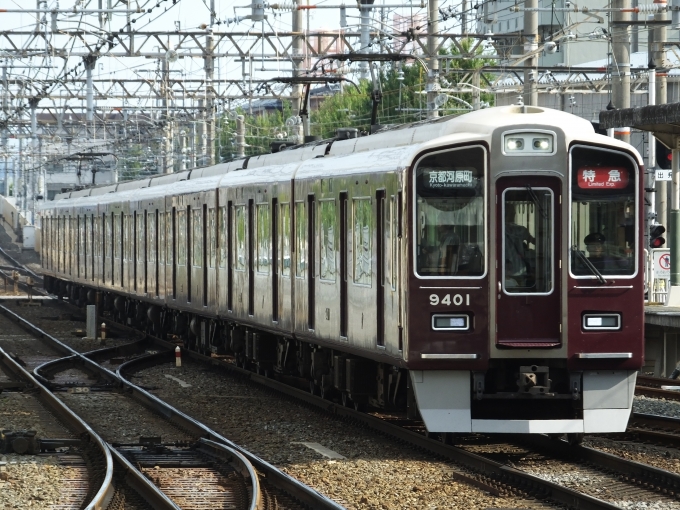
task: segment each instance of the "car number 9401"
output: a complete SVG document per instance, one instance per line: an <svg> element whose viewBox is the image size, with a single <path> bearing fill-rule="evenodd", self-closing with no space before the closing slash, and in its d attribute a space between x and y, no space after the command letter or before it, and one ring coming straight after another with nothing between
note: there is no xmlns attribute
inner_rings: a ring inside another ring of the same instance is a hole
<svg viewBox="0 0 680 510"><path fill-rule="evenodd" d="M464 296L460 294L450 295L452 294L447 294L440 299L440 296L436 294L430 294L430 303L432 306L443 305L448 305L461 306L465 302L465 306L469 306L470 302L470 298L469 294L465 294Z"/></svg>

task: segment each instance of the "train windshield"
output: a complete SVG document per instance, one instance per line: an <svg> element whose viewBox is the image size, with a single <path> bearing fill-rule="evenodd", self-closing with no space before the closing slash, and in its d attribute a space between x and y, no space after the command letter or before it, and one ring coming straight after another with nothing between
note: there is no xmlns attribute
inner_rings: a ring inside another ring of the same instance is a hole
<svg viewBox="0 0 680 510"><path fill-rule="evenodd" d="M415 171L415 249L416 271L418 275L429 277L476 277L484 275L485 265L484 204L485 151L480 146L438 153L425 157L419 162Z"/></svg>
<svg viewBox="0 0 680 510"><path fill-rule="evenodd" d="M503 210L503 241L502 250L504 291L508 293L530 294L550 294L553 289L553 247L554 243L553 220L554 201L552 189L535 187L528 185L523 188L509 188L504 191L502 204Z"/></svg>
<svg viewBox="0 0 680 510"><path fill-rule="evenodd" d="M637 208L636 193L637 168L631 159L623 154L607 150L578 146L571 150L571 197L570 270L573 275L579 277L601 278L608 275L631 276L636 273L636 230L637 226L636 215Z"/></svg>

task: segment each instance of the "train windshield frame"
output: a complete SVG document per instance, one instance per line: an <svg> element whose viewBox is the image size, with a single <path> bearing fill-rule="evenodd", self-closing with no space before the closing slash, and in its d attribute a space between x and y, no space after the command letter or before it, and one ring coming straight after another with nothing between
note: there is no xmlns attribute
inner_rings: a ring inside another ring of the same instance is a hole
<svg viewBox="0 0 680 510"><path fill-rule="evenodd" d="M487 152L484 146L472 145L429 153L423 156L415 164L413 174L413 196L414 204L413 227L413 256L415 277L425 279L480 279L487 275L487 220L485 212L487 208Z"/></svg>
<svg viewBox="0 0 680 510"><path fill-rule="evenodd" d="M633 158L625 152L595 146L575 145L570 148L569 245L570 249L569 270L571 277L578 279L598 279L609 277L625 279L633 278L638 274L639 191L639 168Z"/></svg>

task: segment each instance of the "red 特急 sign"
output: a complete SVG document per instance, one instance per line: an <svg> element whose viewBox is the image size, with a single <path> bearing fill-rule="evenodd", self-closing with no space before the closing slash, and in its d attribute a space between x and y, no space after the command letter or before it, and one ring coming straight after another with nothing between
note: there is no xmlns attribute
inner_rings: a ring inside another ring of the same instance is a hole
<svg viewBox="0 0 680 510"><path fill-rule="evenodd" d="M627 187L629 180L628 170L623 168L611 167L582 167L577 170L577 179L578 187L584 189L621 189Z"/></svg>

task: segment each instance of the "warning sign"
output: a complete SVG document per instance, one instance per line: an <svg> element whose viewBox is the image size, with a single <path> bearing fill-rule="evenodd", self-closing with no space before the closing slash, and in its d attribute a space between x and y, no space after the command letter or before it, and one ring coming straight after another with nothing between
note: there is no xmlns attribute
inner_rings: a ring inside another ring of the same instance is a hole
<svg viewBox="0 0 680 510"><path fill-rule="evenodd" d="M666 249L654 249L652 254L654 263L654 278L663 279L670 279L670 267L671 263L670 254L670 250Z"/></svg>

